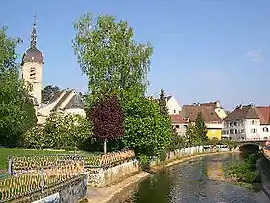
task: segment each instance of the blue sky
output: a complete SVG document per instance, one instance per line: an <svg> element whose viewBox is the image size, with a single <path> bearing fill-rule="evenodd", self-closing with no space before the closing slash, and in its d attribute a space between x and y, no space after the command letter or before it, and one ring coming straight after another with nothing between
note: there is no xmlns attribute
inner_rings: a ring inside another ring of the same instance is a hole
<svg viewBox="0 0 270 203"><path fill-rule="evenodd" d="M75 34L72 23L85 13L90 12L94 15L105 14L115 15L118 20L127 20L134 29L135 39L140 42L150 42L154 48L151 65L149 94L158 96L160 89L164 88L168 94L173 95L182 104L220 100L223 106L230 109L241 102L247 103L252 102L259 105L270 105L270 90L269 86L270 66L269 60L270 52L270 0L264 0L135 0L78 0L68 0L45 1L31 0L21 1L9 0L1 2L0 26L9 26L8 33L13 36L20 37L25 42L18 47L18 51L21 55L28 48L34 13L37 15L38 48L44 53L44 85L51 84L58 85L63 88L73 88L83 91L87 90L87 79L82 74L77 62L71 45L71 41Z"/></svg>

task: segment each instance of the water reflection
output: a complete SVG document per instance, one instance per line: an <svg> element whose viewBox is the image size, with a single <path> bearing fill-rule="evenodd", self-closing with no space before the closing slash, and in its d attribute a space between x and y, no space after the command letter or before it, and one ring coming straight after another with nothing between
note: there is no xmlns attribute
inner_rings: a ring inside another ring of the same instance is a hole
<svg viewBox="0 0 270 203"><path fill-rule="evenodd" d="M256 192L229 184L225 182L216 180L222 176L223 169L223 165L240 159L239 155L235 154L214 155L197 159L193 162L189 162L172 167L167 170L163 171L144 181L138 186L138 190L134 190L132 197L127 200L120 202L147 203L195 203L199 202L206 203L228 203L232 202L237 203L262 203L270 202L266 195L262 191Z"/></svg>

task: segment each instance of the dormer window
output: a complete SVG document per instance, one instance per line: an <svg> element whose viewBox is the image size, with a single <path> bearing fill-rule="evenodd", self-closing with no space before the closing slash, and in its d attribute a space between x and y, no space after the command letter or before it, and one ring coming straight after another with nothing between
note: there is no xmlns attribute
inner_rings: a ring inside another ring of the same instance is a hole
<svg viewBox="0 0 270 203"><path fill-rule="evenodd" d="M30 79L35 80L36 78L36 71L35 67L31 67L30 70Z"/></svg>

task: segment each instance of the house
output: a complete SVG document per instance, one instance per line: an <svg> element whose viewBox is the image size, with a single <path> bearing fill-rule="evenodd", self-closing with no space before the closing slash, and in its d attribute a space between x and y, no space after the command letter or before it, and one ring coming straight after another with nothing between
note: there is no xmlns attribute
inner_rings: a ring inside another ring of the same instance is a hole
<svg viewBox="0 0 270 203"><path fill-rule="evenodd" d="M195 124L196 119L198 114L201 112L205 123L207 128L207 135L209 138L210 139L214 138L214 137L220 140L221 138L221 132L223 127L223 123L222 120L216 112L216 106L212 105L203 104L197 103L198 104L189 105L185 105L182 107L181 116L186 119L189 119L190 123Z"/></svg>
<svg viewBox="0 0 270 203"><path fill-rule="evenodd" d="M47 103L49 104L42 104L40 108L38 108L37 112L38 124L43 124L48 116L53 112L60 112L66 114L78 114L84 116L85 116L84 105L83 101L80 95L76 90L72 89L65 89L56 93L52 99Z"/></svg>
<svg viewBox="0 0 270 203"><path fill-rule="evenodd" d="M168 96L164 98L166 99L166 104L168 111L169 115L173 115L178 114L180 113L182 109L178 102L177 101L173 96Z"/></svg>
<svg viewBox="0 0 270 203"><path fill-rule="evenodd" d="M215 111L219 117L219 118L224 119L227 115L227 113L223 107L221 107L221 105L219 101L213 101L215 102L203 103L199 104L202 106L206 106L214 108Z"/></svg>
<svg viewBox="0 0 270 203"><path fill-rule="evenodd" d="M173 114L175 115L170 115L170 117L172 124L173 128L178 135L182 135L185 136L189 121L188 119L184 119L180 114Z"/></svg>
<svg viewBox="0 0 270 203"><path fill-rule="evenodd" d="M248 105L238 105L224 120L224 128L222 132L222 138L228 138L232 140L259 140L270 139L270 131L269 133L270 125L270 106L257 106L257 107L252 104Z"/></svg>

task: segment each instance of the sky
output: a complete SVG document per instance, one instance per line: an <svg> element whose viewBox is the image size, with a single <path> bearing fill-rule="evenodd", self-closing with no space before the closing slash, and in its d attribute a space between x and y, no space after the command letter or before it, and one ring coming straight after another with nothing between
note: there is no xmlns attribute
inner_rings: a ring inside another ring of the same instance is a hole
<svg viewBox="0 0 270 203"><path fill-rule="evenodd" d="M62 0L50 1L27 0L23 1L10 0L1 2L0 26L8 26L8 35L15 37L20 37L24 42L17 47L21 58L23 53L29 46L34 14L37 16L37 31L38 39L37 46L44 54L43 85L53 84L65 88L74 88L83 92L87 91L87 79L82 73L73 50L71 42L75 35L73 27L73 22L83 15L90 12L95 16L103 14L109 14L115 16L117 20L126 20L134 30L134 39L138 42L150 42L154 48L149 75L150 85L147 93L158 98L161 87L165 89L166 94L174 96L178 101L180 105L196 102L220 101L225 108L232 109L241 102L245 104L253 103L257 105L270 105L270 97L269 79L270 75L270 0L264 0L135 0Z"/></svg>

